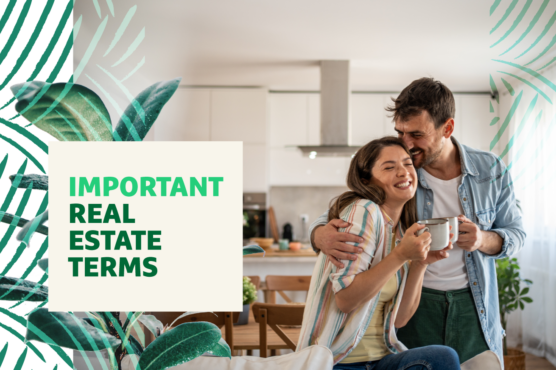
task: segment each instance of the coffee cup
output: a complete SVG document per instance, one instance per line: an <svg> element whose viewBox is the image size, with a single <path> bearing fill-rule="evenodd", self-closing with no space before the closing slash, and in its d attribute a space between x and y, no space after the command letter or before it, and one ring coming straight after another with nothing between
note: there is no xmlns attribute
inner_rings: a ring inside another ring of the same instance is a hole
<svg viewBox="0 0 556 370"><path fill-rule="evenodd" d="M453 245L458 240L459 230L459 226L462 222L456 217L446 217L442 218L436 218L432 220L439 219L443 219L448 221L449 225L451 228L450 233L454 234L450 241L451 241Z"/></svg>
<svg viewBox="0 0 556 370"><path fill-rule="evenodd" d="M442 218L440 219L431 219L418 221L419 224L427 226L417 232L417 235L421 235L425 232L429 232L431 235L431 242L430 251L436 251L441 250L447 247L450 241L449 234L450 234L449 223L447 219Z"/></svg>

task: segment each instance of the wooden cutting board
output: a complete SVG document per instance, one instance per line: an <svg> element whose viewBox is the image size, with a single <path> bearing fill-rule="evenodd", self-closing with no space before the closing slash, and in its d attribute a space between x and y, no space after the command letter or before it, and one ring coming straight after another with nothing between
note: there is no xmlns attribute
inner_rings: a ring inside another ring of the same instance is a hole
<svg viewBox="0 0 556 370"><path fill-rule="evenodd" d="M280 237L273 207L271 205L268 210L269 220L270 229L272 236L277 244Z"/></svg>

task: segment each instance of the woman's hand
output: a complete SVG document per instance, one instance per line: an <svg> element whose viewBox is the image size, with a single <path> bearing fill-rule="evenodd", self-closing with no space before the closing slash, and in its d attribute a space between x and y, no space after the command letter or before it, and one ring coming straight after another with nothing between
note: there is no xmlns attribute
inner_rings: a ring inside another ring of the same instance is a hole
<svg viewBox="0 0 556 370"><path fill-rule="evenodd" d="M396 253L405 261L409 260L414 261L426 261L429 252L431 241L431 235L429 232L425 232L419 236L414 235L418 231L427 226L416 223L406 230L405 234L399 245L395 248L393 252Z"/></svg>
<svg viewBox="0 0 556 370"><path fill-rule="evenodd" d="M449 257L449 255L448 251L454 248L451 242L449 242L448 246L442 250L438 251L429 251L429 252L426 259L418 262L426 266L447 258ZM452 239L454 234L450 232L450 237L449 235L450 240ZM450 225L450 231L452 227Z"/></svg>

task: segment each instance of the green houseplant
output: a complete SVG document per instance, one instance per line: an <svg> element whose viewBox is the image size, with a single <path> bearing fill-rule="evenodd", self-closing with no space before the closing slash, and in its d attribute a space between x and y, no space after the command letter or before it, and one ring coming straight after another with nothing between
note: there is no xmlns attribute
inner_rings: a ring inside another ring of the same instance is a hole
<svg viewBox="0 0 556 370"><path fill-rule="evenodd" d="M528 279L522 279L520 275L520 268L516 258L505 258L496 261L496 266L501 324L504 330L506 330L508 315L512 312L518 309L523 310L526 303L532 303L533 301L530 297L526 296L529 292L529 286L533 282ZM506 336L503 339L503 349L505 368L507 370L520 369L524 369L525 354L521 351L514 349L508 349L507 346ZM521 288L522 283L528 286Z"/></svg>
<svg viewBox="0 0 556 370"><path fill-rule="evenodd" d="M248 318L249 314L250 304L256 301L257 297L257 291L255 285L252 283L250 278L244 275L243 280L243 310L240 315L237 325L246 325L248 322Z"/></svg>
<svg viewBox="0 0 556 370"><path fill-rule="evenodd" d="M217 356L230 357L230 349L223 339L219 328L209 322L194 322L181 324L168 331L156 317L139 312L126 312L122 318L119 312L86 312L87 318L79 318L69 312L50 312L45 308L40 308L48 301L48 287L43 285L48 273L48 259L36 259L38 266L45 271L45 277L38 282L4 276L0 276L0 300L17 301L14 307L24 302L41 302L39 306L28 315L26 341L28 347L40 357L40 352L28 341L39 341L49 345L72 367L71 361L63 352L55 349L61 347L82 351L93 351L99 360L104 363L101 351L107 352L111 370L121 370L124 358L130 358L133 369L163 370L191 360L205 353ZM178 88L181 78L159 82L142 91L128 106L114 130L107 110L102 101L93 91L84 86L70 83L48 84L37 80L10 87L17 99L16 110L32 124L60 140L67 141L142 141L156 120L162 108ZM29 248L31 237L35 232L48 235L48 228L42 224L49 218L45 202L34 219L28 222L19 216L1 212L0 221L22 228L16 238ZM48 175L25 175L26 161L16 175L10 176L13 189L26 189L27 198L32 190L48 191ZM153 333L155 340L147 346L142 329L137 323ZM248 246L243 248L243 255L264 252L259 246ZM7 156L0 166L5 166ZM48 236L43 245L48 245Z"/></svg>

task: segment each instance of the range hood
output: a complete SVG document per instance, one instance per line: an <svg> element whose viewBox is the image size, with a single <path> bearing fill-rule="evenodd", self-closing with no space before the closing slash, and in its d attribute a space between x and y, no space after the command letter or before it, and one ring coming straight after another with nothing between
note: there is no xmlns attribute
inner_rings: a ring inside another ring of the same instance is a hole
<svg viewBox="0 0 556 370"><path fill-rule="evenodd" d="M349 60L325 60L320 63L321 80L320 97L321 123L321 145L317 146L299 146L304 156L309 156L310 158L335 156L340 157L352 156L361 146L349 146L348 141L349 136L350 96L351 93L349 76L350 64Z"/></svg>

